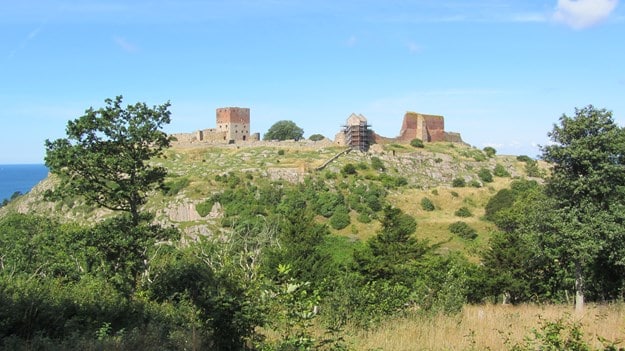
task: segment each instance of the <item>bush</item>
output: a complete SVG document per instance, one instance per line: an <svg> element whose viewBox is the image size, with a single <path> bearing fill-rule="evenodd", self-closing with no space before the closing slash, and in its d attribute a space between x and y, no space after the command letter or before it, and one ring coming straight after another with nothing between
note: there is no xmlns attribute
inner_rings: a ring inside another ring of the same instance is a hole
<svg viewBox="0 0 625 351"><path fill-rule="evenodd" d="M464 206L455 211L454 215L458 217L471 217L473 216L472 212L466 207Z"/></svg>
<svg viewBox="0 0 625 351"><path fill-rule="evenodd" d="M503 165L497 163L493 171L493 174L498 177L510 177L510 174Z"/></svg>
<svg viewBox="0 0 625 351"><path fill-rule="evenodd" d="M198 213L201 217L205 217L209 214L215 202L211 199L206 200L206 201L196 204L195 208Z"/></svg>
<svg viewBox="0 0 625 351"><path fill-rule="evenodd" d="M341 173L344 175L352 175L357 173L356 167L351 163L348 163L342 168Z"/></svg>
<svg viewBox="0 0 625 351"><path fill-rule="evenodd" d="M499 191L490 199L485 207L485 218L489 220L493 220L496 213L504 209L512 207L515 200L515 195L512 190L507 189L503 189Z"/></svg>
<svg viewBox="0 0 625 351"><path fill-rule="evenodd" d="M493 176L489 169L483 168L481 168L478 172L478 176L483 182L488 183L493 182Z"/></svg>
<svg viewBox="0 0 625 351"><path fill-rule="evenodd" d="M422 140L417 138L410 140L410 145L416 148L424 148L424 144Z"/></svg>
<svg viewBox="0 0 625 351"><path fill-rule="evenodd" d="M170 181L164 183L162 190L165 196L174 196L180 192L180 191L188 186L190 182L188 178L185 177ZM13 195L12 198L13 200Z"/></svg>
<svg viewBox="0 0 625 351"><path fill-rule="evenodd" d="M366 224L371 222L372 221L369 215L370 214L365 213L361 213L357 216L357 220L362 223Z"/></svg>
<svg viewBox="0 0 625 351"><path fill-rule="evenodd" d="M517 161L524 162L528 162L533 161L529 156L525 155L520 155L516 157Z"/></svg>
<svg viewBox="0 0 625 351"><path fill-rule="evenodd" d="M459 194L457 192L453 191L451 191L450 194L452 197L457 198L459 197Z"/></svg>
<svg viewBox="0 0 625 351"><path fill-rule="evenodd" d="M459 236L464 239L466 239L471 240L476 238L477 234L476 230L471 227L466 223L461 221L458 221L451 224L450 224L448 228L450 232Z"/></svg>
<svg viewBox="0 0 625 351"><path fill-rule="evenodd" d="M472 181L468 184L472 187L477 188L479 188L483 185L480 182L474 179L475 180L470 180Z"/></svg>
<svg viewBox="0 0 625 351"><path fill-rule="evenodd" d="M541 177L544 175L543 173L538 166L538 162L534 160L531 160L526 163L525 167L525 171L528 177Z"/></svg>
<svg viewBox="0 0 625 351"><path fill-rule="evenodd" d="M285 151L281 149L279 150L278 151L278 155L282 156L283 155L285 154Z"/></svg>
<svg viewBox="0 0 625 351"><path fill-rule="evenodd" d="M455 187L464 187L466 186L466 182L464 178L454 178L452 182L452 186Z"/></svg>
<svg viewBox="0 0 625 351"><path fill-rule="evenodd" d="M329 221L331 226L336 230L340 230L345 228L351 223L349 215L349 210L344 205L340 205L336 207L336 208Z"/></svg>
<svg viewBox="0 0 625 351"><path fill-rule="evenodd" d="M483 148L484 153L490 158L494 157L496 153L496 149L492 147L488 146Z"/></svg>
<svg viewBox="0 0 625 351"><path fill-rule="evenodd" d="M383 162L380 158L376 157L372 157L371 160L371 168L379 171L383 171L386 169Z"/></svg>
<svg viewBox="0 0 625 351"><path fill-rule="evenodd" d="M425 197L421 199L421 206L423 210L428 211L434 211L435 209L435 207L433 203L429 198Z"/></svg>

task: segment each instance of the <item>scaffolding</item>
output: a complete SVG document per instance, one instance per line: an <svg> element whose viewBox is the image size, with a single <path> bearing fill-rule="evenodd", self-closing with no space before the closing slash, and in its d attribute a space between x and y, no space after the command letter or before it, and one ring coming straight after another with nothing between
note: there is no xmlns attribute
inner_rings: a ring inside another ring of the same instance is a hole
<svg viewBox="0 0 625 351"><path fill-rule="evenodd" d="M358 151L364 152L368 151L369 147L371 143L371 130L369 129L371 126L367 124L366 120L362 117L356 125L356 123L345 125L343 127L343 132L345 136L346 145L350 147L355 150L360 150Z"/></svg>

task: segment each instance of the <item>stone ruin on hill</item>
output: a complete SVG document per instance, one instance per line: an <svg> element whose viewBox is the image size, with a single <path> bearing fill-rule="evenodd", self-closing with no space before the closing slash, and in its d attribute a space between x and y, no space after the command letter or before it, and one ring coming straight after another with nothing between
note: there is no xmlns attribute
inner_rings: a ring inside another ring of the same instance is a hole
<svg viewBox="0 0 625 351"><path fill-rule="evenodd" d="M414 112L407 112L404 117L399 136L395 138L389 138L381 136L371 130L366 118L361 114L359 115L353 114L349 116L342 130L335 136L335 144L343 146L349 146L353 149L366 152L371 144L382 144L396 142L409 142L414 139L419 139L425 142L448 142L463 143L460 133L448 132L444 130L444 116L422 114Z"/></svg>
<svg viewBox="0 0 625 351"><path fill-rule="evenodd" d="M193 133L182 133L172 134L178 143L193 143L197 142L218 143L232 143L240 141L257 141L261 138L259 133L250 133L250 109L237 107L216 108L216 128L206 129L199 130Z"/></svg>

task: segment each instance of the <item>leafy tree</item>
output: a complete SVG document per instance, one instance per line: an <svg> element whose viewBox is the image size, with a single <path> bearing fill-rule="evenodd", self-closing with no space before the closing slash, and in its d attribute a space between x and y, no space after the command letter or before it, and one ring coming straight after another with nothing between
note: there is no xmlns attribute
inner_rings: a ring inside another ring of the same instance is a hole
<svg viewBox="0 0 625 351"><path fill-rule="evenodd" d="M496 153L496 149L490 146L488 146L483 148L483 152L490 158L494 157Z"/></svg>
<svg viewBox="0 0 625 351"><path fill-rule="evenodd" d="M325 136L324 136L320 134L314 134L309 137L309 140L314 141L320 141L326 139Z"/></svg>
<svg viewBox="0 0 625 351"><path fill-rule="evenodd" d="M122 108L122 97L118 96L115 100L105 100L107 106L96 110L89 108L84 115L75 120L68 122L66 130L67 137L45 142L46 151L45 162L50 171L59 177L61 184L47 195L51 197L65 197L82 196L89 202L116 211L125 211L131 214L134 223L138 224L140 206L144 204L149 191L163 184L166 173L166 168L149 165L147 161L161 154L162 150L170 145L170 138L161 130L162 126L170 122L169 103L149 108L144 102Z"/></svg>
<svg viewBox="0 0 625 351"><path fill-rule="evenodd" d="M409 284L410 274L415 267L415 260L423 256L429 249L426 243L416 240L412 235L416 229L416 222L414 218L404 213L399 209L386 205L381 222L381 229L376 236L370 239L364 251L355 251L355 261L360 272L369 280L384 279Z"/></svg>
<svg viewBox="0 0 625 351"><path fill-rule="evenodd" d="M610 111L589 106L575 110L575 116L562 115L559 122L548 135L553 143L541 148L543 159L553 165L551 176L547 179L546 188L548 196L554 200L554 216L557 222L557 230L550 239L554 242L560 260L570 262L574 271L576 298L576 310L583 309L586 290L586 280L592 268L602 256L608 258L608 263L613 266L623 266L625 262L625 236L625 169L625 131L614 122Z"/></svg>
<svg viewBox="0 0 625 351"><path fill-rule="evenodd" d="M264 134L263 139L266 140L298 140L302 138L304 133L303 129L299 128L293 121L283 120L277 122L271 126L267 133Z"/></svg>

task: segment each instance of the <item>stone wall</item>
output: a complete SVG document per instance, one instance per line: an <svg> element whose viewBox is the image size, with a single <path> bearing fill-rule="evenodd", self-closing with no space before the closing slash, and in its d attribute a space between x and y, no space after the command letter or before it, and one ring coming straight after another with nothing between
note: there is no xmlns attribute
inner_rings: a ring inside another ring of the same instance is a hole
<svg viewBox="0 0 625 351"><path fill-rule="evenodd" d="M407 112L404 117L401 130L398 139L402 141L409 141L416 138L420 139L423 141L429 142L446 141L446 133L444 127L444 117L436 115L428 115L412 112Z"/></svg>
<svg viewBox="0 0 625 351"><path fill-rule="evenodd" d="M250 135L250 108L228 107L226 108L220 108L216 109L216 114L217 130L220 132L226 132L226 140L238 140L245 141L249 139Z"/></svg>

